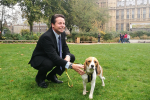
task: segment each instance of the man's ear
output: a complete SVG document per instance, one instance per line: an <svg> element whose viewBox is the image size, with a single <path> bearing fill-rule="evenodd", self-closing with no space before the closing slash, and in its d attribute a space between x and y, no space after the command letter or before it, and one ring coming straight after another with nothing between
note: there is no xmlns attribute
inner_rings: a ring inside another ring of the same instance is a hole
<svg viewBox="0 0 150 100"><path fill-rule="evenodd" d="M51 23L52 28L55 26L53 25L55 24Z"/></svg>

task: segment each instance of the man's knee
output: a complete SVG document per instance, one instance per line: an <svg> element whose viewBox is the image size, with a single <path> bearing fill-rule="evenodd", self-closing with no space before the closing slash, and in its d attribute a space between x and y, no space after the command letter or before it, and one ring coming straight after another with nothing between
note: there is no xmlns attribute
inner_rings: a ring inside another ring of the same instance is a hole
<svg viewBox="0 0 150 100"><path fill-rule="evenodd" d="M40 66L44 68L44 69L48 71L52 70L52 69L55 65L51 60L47 59L45 59L41 64Z"/></svg>

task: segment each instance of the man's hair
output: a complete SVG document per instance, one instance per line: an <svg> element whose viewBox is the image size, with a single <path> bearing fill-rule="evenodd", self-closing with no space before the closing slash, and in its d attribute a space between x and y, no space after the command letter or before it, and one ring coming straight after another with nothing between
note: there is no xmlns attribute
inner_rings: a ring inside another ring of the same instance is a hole
<svg viewBox="0 0 150 100"><path fill-rule="evenodd" d="M51 19L51 25L52 23L55 24L56 20L55 19L59 17L61 17L65 19L65 16L61 14L54 14Z"/></svg>

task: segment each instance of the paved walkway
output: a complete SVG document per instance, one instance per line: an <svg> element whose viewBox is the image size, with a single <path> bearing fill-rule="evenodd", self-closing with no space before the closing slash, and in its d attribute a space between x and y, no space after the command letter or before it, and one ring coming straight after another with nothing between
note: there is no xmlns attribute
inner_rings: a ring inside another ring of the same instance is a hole
<svg viewBox="0 0 150 100"><path fill-rule="evenodd" d="M119 43L115 42L117 43L66 43L69 44L74 44L83 45L87 45L100 44L121 44L123 43Z"/></svg>
<svg viewBox="0 0 150 100"><path fill-rule="evenodd" d="M102 43L66 43L69 44L76 44L83 45L87 45L100 44L121 44L123 43L114 42L110 43L112 42L108 43L104 43L100 42ZM131 38L130 43L150 43L150 40L141 40L143 39L135 40L136 39L132 40ZM125 42L125 43L122 44L129 44Z"/></svg>

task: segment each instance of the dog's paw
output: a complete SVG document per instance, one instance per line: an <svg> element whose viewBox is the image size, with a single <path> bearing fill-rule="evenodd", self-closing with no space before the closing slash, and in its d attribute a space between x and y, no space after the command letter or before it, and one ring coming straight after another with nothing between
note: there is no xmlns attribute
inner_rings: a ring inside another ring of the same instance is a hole
<svg viewBox="0 0 150 100"><path fill-rule="evenodd" d="M105 86L105 84L102 84L102 86Z"/></svg>
<svg viewBox="0 0 150 100"><path fill-rule="evenodd" d="M93 99L93 95L89 95L89 99Z"/></svg>
<svg viewBox="0 0 150 100"><path fill-rule="evenodd" d="M83 92L83 95L86 95L86 92Z"/></svg>
<svg viewBox="0 0 150 100"><path fill-rule="evenodd" d="M102 84L102 86L105 86L105 84Z"/></svg>

